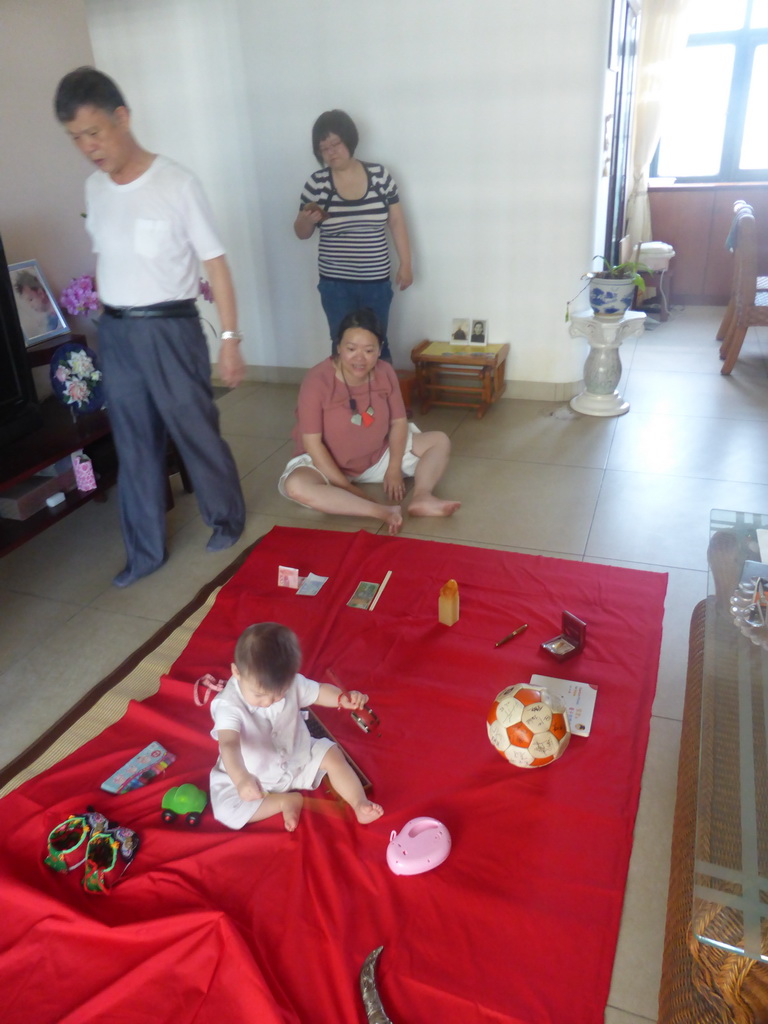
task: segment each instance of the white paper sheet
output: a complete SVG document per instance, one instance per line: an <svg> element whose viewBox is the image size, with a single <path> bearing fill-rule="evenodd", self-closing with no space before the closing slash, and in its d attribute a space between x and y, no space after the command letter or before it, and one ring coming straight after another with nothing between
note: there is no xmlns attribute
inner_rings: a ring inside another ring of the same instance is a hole
<svg viewBox="0 0 768 1024"><path fill-rule="evenodd" d="M530 681L533 686L546 688L554 702L562 704L567 712L572 733L578 736L586 737L590 733L597 692L597 687L591 684L534 674Z"/></svg>

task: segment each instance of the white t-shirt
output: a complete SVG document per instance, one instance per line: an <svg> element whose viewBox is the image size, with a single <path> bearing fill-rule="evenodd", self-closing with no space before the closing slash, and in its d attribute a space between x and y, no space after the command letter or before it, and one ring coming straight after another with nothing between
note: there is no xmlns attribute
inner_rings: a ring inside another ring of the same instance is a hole
<svg viewBox="0 0 768 1024"><path fill-rule="evenodd" d="M114 306L139 306L197 297L199 289L200 263L220 256L225 252L216 231L209 205L199 182L192 173L168 158L158 155L145 173L129 184L117 185L105 172L97 171L86 180L86 224L97 259L96 275L100 297L104 303Z"/></svg>

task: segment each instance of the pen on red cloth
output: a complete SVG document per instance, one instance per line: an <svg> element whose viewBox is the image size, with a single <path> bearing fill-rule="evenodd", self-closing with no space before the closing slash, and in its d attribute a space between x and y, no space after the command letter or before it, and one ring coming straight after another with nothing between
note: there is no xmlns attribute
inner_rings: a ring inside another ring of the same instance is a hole
<svg viewBox="0 0 768 1024"><path fill-rule="evenodd" d="M509 634L500 640L495 644L495 647L499 647L512 639L524 631L529 627L527 623L520 626L514 630Z"/></svg>

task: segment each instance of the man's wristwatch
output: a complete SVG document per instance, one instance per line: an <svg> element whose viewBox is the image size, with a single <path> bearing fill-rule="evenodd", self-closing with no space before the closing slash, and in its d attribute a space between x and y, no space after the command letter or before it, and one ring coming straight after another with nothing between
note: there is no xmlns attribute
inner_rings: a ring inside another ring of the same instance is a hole
<svg viewBox="0 0 768 1024"><path fill-rule="evenodd" d="M221 340L235 340L239 341L243 338L242 332L238 331L223 331L221 335Z"/></svg>

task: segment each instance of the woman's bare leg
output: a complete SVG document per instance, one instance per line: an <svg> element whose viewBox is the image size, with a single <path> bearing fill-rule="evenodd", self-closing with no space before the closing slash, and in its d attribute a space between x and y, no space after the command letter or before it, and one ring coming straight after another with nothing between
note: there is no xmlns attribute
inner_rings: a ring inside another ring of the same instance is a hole
<svg viewBox="0 0 768 1024"><path fill-rule="evenodd" d="M272 816L282 813L286 830L294 831L298 824L303 805L303 796L297 792L287 792L285 793L272 793L265 796L255 814L249 819L249 823L264 820Z"/></svg>
<svg viewBox="0 0 768 1024"><path fill-rule="evenodd" d="M390 534L398 534L402 525L402 514L400 506L381 504L356 493L328 483L316 470L308 467L298 467L286 479L284 485L286 493L292 498L316 510L329 514L370 517L386 523Z"/></svg>
<svg viewBox="0 0 768 1024"><path fill-rule="evenodd" d="M440 499L434 496L433 491L446 469L450 452L450 441L447 435L439 431L413 434L413 452L419 459L414 478L414 489L408 509L409 514L415 516L450 516L461 506L460 502Z"/></svg>
<svg viewBox="0 0 768 1024"><path fill-rule="evenodd" d="M368 799L357 775L349 764L338 746L333 746L327 752L321 762L321 767L327 771L330 783L341 798L350 805L360 823L365 824L372 822L382 815L383 810L380 805L372 802Z"/></svg>

